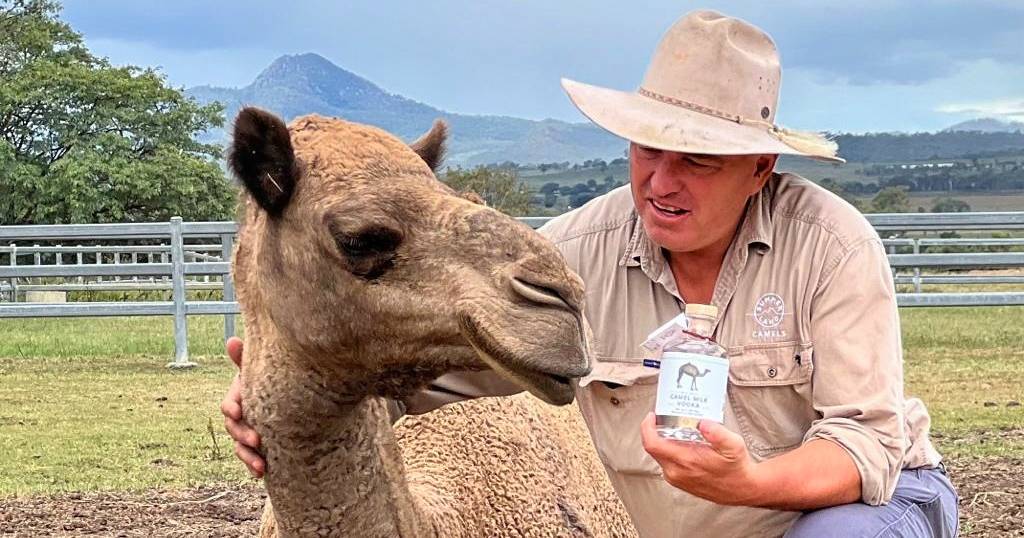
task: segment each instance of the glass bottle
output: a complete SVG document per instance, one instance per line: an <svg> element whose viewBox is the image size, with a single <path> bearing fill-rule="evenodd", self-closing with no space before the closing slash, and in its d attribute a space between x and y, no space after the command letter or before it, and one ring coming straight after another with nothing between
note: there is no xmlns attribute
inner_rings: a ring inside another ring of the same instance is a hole
<svg viewBox="0 0 1024 538"><path fill-rule="evenodd" d="M690 323L688 330L665 346L661 358L656 405L656 429L662 437L684 441L705 442L697 427L699 420L714 420L722 423L727 389L729 364L726 351L712 339L713 332L718 313L714 305L688 304L685 311Z"/></svg>

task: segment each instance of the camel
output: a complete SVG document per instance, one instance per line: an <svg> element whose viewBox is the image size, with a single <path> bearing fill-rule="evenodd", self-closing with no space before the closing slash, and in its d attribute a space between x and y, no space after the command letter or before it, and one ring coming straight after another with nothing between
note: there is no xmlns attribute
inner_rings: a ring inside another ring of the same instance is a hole
<svg viewBox="0 0 1024 538"><path fill-rule="evenodd" d="M445 150L446 127L440 122L411 147L381 129L314 115L297 118L287 127L276 115L246 107L236 119L228 164L245 188L232 270L247 334L242 369L244 414L261 436L268 499L260 536L443 537L631 537L637 534L609 482L573 400L576 379L588 373L590 352L582 309L583 285L551 244L524 224L452 191L433 175ZM418 416L404 416L393 426L387 402L402 400L445 372L494 370L528 391L512 397L469 400Z"/></svg>
<svg viewBox="0 0 1024 538"><path fill-rule="evenodd" d="M677 387L681 386L681 380L684 375L692 378L690 390L695 391L697 390L697 378L706 376L711 370L706 368L702 373L697 366L689 362L680 367L677 378Z"/></svg>

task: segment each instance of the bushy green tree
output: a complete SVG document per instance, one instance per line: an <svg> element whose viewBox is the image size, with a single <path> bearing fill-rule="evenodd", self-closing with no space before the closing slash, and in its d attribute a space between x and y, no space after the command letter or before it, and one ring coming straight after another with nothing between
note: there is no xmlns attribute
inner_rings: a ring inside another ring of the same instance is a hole
<svg viewBox="0 0 1024 538"><path fill-rule="evenodd" d="M176 214L191 220L223 219L232 217L236 191L218 163L222 147L198 143L194 137L210 127L224 124L220 105L201 106L167 84L163 76L153 70L131 66L117 67L87 51L81 36L59 18L60 4L51 0L0 0L0 224L160 221Z"/></svg>
<svg viewBox="0 0 1024 538"><path fill-rule="evenodd" d="M871 213L905 213L911 211L910 200L904 187L887 187L878 192L871 202Z"/></svg>
<svg viewBox="0 0 1024 538"><path fill-rule="evenodd" d="M531 194L526 184L522 182L516 170L512 169L489 168L485 166L479 166L471 169L450 168L439 178L458 192L473 192L479 195L489 206L513 216L525 216L529 214Z"/></svg>
<svg viewBox="0 0 1024 538"><path fill-rule="evenodd" d="M953 198L944 197L936 199L931 211L936 213L959 212L967 212L971 211L970 205L966 202L962 200Z"/></svg>
<svg viewBox="0 0 1024 538"><path fill-rule="evenodd" d="M844 185L831 178L824 178L819 183L819 185L840 197L860 211L864 212L864 204L848 191L847 190Z"/></svg>

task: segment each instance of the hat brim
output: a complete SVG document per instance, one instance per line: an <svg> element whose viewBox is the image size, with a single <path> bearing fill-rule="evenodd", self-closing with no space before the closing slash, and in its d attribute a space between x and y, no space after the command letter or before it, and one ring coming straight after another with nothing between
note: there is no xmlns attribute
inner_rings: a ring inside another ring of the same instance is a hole
<svg viewBox="0 0 1024 538"><path fill-rule="evenodd" d="M637 93L608 89L562 78L562 86L576 107L595 124L615 135L638 144L662 150L713 155L783 154L806 157L829 162L846 162L835 155L834 150L822 149L801 150L785 143L767 127L759 124L743 124L653 99Z"/></svg>

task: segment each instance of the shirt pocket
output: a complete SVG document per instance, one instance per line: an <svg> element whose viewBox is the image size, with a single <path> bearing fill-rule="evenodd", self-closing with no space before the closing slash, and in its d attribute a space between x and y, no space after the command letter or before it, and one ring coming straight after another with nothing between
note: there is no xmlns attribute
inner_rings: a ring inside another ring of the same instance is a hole
<svg viewBox="0 0 1024 538"><path fill-rule="evenodd" d="M816 416L811 399L811 385L813 370L813 346L790 341L786 343L752 345L742 346L729 352L730 369L728 390L730 406L739 430L751 452L761 460L792 449L800 445Z"/></svg>
<svg viewBox="0 0 1024 538"><path fill-rule="evenodd" d="M632 377L630 385L611 387L601 380L595 380L576 392L580 410L587 424L599 457L608 468L616 473L653 476L661 474L661 467L643 448L640 430L641 423L648 413L653 411L657 388L658 369L646 368L643 376Z"/></svg>

